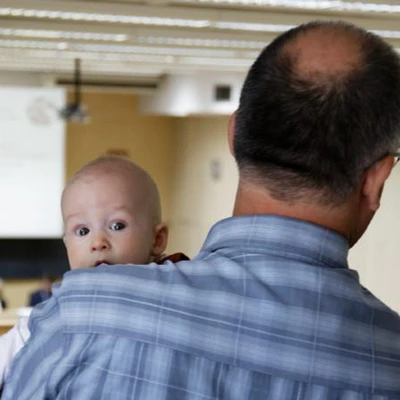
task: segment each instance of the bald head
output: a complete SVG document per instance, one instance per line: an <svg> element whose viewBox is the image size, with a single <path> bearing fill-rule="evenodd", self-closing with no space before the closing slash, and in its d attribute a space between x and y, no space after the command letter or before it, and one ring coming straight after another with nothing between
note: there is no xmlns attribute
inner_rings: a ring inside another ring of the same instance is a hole
<svg viewBox="0 0 400 400"><path fill-rule="evenodd" d="M317 204L330 207L342 205L358 190L364 171L382 157L395 151L400 143L400 63L398 54L378 36L352 25L340 22L313 22L295 28L281 35L265 48L251 68L243 86L234 130L233 143L234 154L239 167L241 181L265 189L275 200L292 203L312 201Z"/></svg>
<svg viewBox="0 0 400 400"><path fill-rule="evenodd" d="M363 37L362 32L352 29L345 25L338 26L336 25L327 24L325 25L318 25L311 27L289 41L282 49L282 56L292 59L294 72L299 78L315 82L321 84L329 85L345 79L356 71L361 69L364 60L364 56L362 51L363 41Z"/></svg>
<svg viewBox="0 0 400 400"><path fill-rule="evenodd" d="M156 224L161 223L161 208L159 192L157 186L152 178L146 171L130 160L126 158L113 156L104 156L96 159L82 167L70 180L64 189L61 204L63 212L65 208L65 202L68 197L68 193L71 187L81 181L89 182L95 180L104 179L119 180L123 185L129 191L132 203L136 209L145 211L147 216Z"/></svg>

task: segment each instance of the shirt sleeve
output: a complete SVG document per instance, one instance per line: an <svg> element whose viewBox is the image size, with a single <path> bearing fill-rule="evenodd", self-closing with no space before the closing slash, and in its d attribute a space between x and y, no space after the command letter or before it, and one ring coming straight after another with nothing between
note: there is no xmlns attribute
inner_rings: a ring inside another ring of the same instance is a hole
<svg viewBox="0 0 400 400"><path fill-rule="evenodd" d="M26 326L27 320L22 318L12 329L5 334L0 337L0 355L1 353L0 362L0 388L3 386L6 375L10 366L11 362L19 351L24 345L29 336L29 331Z"/></svg>
<svg viewBox="0 0 400 400"><path fill-rule="evenodd" d="M26 343L16 356L6 377L4 385L4 389L2 400L23 400L33 399L38 400L47 398L46 393L46 388L54 365L56 365L60 358L63 350L63 338L61 326L60 309L57 296L53 296L47 301L36 306L31 313L28 324L31 335Z"/></svg>

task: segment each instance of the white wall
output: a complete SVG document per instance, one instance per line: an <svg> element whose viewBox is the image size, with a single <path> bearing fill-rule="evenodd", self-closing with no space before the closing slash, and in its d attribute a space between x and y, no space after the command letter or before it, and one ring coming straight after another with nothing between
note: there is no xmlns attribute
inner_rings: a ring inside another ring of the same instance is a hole
<svg viewBox="0 0 400 400"><path fill-rule="evenodd" d="M231 215L232 211L237 182L237 172L235 163L229 153L226 134L228 117L192 117L177 120L176 129L176 155L171 216L169 249L173 251L183 251L191 256L195 255L200 248L211 226L220 219ZM220 169L220 177L216 179L211 175L214 168Z"/></svg>
<svg viewBox="0 0 400 400"><path fill-rule="evenodd" d="M397 165L393 170L391 175L385 187L380 208L366 233L356 246L351 250L349 260L350 267L358 270L363 284L384 302L398 312L400 312L400 225L400 165Z"/></svg>

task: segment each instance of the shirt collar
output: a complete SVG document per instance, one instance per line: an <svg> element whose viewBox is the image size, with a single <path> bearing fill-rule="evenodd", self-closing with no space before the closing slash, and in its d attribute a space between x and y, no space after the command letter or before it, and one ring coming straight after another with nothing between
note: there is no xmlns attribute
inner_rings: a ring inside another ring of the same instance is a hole
<svg viewBox="0 0 400 400"><path fill-rule="evenodd" d="M215 224L210 231L201 252L222 252L228 257L237 254L263 254L268 255L279 254L286 258L297 261L303 260L313 265L337 268L348 268L347 260L349 249L349 244L345 237L329 229L300 220L284 217L269 215L257 215L227 218Z"/></svg>

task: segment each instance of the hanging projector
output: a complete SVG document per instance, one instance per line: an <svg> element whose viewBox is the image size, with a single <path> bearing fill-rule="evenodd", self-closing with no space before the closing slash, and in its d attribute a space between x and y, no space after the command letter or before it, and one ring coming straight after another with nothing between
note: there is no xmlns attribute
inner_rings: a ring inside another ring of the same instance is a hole
<svg viewBox="0 0 400 400"><path fill-rule="evenodd" d="M60 109L60 114L61 118L67 121L78 123L83 123L88 122L90 118L85 106L81 105L83 104L78 104L74 103L73 104L69 104L65 106L61 111Z"/></svg>
<svg viewBox="0 0 400 400"><path fill-rule="evenodd" d="M75 59L74 84L74 99L73 103L66 105L59 113L61 118L67 121L75 123L84 123L89 122L90 118L89 114L86 107L81 103L81 68L80 59Z"/></svg>

